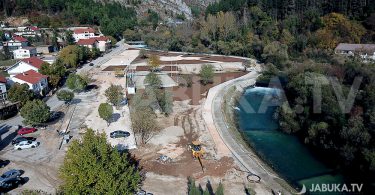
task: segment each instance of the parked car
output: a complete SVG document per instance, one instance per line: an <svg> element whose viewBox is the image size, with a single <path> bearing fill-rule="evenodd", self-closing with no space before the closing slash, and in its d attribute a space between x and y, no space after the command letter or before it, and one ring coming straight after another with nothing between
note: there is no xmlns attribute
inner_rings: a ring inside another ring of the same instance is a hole
<svg viewBox="0 0 375 195"><path fill-rule="evenodd" d="M19 143L14 145L14 149L16 150L20 150L24 149L33 148L37 147L39 144L38 142L34 141L23 141Z"/></svg>
<svg viewBox="0 0 375 195"><path fill-rule="evenodd" d="M23 141L34 141L37 139L33 137L16 137L16 138L12 140L12 145L17 144Z"/></svg>
<svg viewBox="0 0 375 195"><path fill-rule="evenodd" d="M21 170L11 169L13 170L10 170L4 173L0 176L0 181L4 179L11 178L20 177L22 174Z"/></svg>
<svg viewBox="0 0 375 195"><path fill-rule="evenodd" d="M2 168L9 164L11 162L8 160L1 160L0 158L0 168Z"/></svg>
<svg viewBox="0 0 375 195"><path fill-rule="evenodd" d="M94 66L94 64L92 63L90 63L89 66Z"/></svg>
<svg viewBox="0 0 375 195"><path fill-rule="evenodd" d="M19 135L23 135L35 132L36 131L38 130L35 128L30 128L24 127L26 128L20 128L22 129L18 130L17 134Z"/></svg>
<svg viewBox="0 0 375 195"><path fill-rule="evenodd" d="M24 183L24 178L18 177L14 177L16 178L9 178L1 180L0 181L0 192L3 192L3 190L10 190L20 186Z"/></svg>
<svg viewBox="0 0 375 195"><path fill-rule="evenodd" d="M130 136L130 133L126 131L125 131L117 130L119 131L114 131L110 133L110 137L113 138L127 137Z"/></svg>

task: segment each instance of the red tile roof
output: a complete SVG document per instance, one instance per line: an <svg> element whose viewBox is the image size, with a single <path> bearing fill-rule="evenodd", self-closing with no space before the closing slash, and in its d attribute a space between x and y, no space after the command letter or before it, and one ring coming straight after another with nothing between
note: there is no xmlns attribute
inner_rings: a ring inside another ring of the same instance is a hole
<svg viewBox="0 0 375 195"><path fill-rule="evenodd" d="M28 40L20 36L13 36L13 38L15 41L24 42L28 42Z"/></svg>
<svg viewBox="0 0 375 195"><path fill-rule="evenodd" d="M14 77L16 78L24 81L31 84L35 84L41 81L41 79L45 78L49 78L48 77L33 70L29 70L23 73L18 74L15 76Z"/></svg>
<svg viewBox="0 0 375 195"><path fill-rule="evenodd" d="M41 30L37 27L35 26L34 26L30 26L29 28L33 31Z"/></svg>
<svg viewBox="0 0 375 195"><path fill-rule="evenodd" d="M94 38L90 38L88 39L80 39L77 43L77 45L93 45L97 40Z"/></svg>
<svg viewBox="0 0 375 195"><path fill-rule="evenodd" d="M99 37L94 37L94 39L96 39L98 41L108 41L109 39L109 38L105 36L101 36Z"/></svg>
<svg viewBox="0 0 375 195"><path fill-rule="evenodd" d="M95 33L95 30L91 28L85 28L83 29L79 28L81 29L76 29L74 30L74 34L78 34L89 33Z"/></svg>
<svg viewBox="0 0 375 195"><path fill-rule="evenodd" d="M2 76L0 76L0 83L6 83L6 78Z"/></svg>
<svg viewBox="0 0 375 195"><path fill-rule="evenodd" d="M27 58L20 60L31 65L35 67L36 68L40 69L42 64L44 63L44 61L36 57L30 57L32 58Z"/></svg>

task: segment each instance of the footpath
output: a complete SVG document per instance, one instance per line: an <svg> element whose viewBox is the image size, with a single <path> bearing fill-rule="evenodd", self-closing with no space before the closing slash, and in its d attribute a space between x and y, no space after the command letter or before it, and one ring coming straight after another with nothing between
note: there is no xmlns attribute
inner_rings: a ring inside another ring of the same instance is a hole
<svg viewBox="0 0 375 195"><path fill-rule="evenodd" d="M214 141L217 155L219 158L223 156L232 156L242 168L249 172L258 176L261 178L261 184L265 185L271 192L280 192L283 194L291 194L290 189L292 189L285 181L270 171L268 171L265 164L252 152L240 145L232 135L227 124L226 124L222 109L223 100L224 96L229 89L234 86L242 89L255 84L256 80L260 73L253 71L241 77L225 82L210 89L208 93L207 98L203 106L202 115L208 129ZM283 182L283 185L279 184Z"/></svg>

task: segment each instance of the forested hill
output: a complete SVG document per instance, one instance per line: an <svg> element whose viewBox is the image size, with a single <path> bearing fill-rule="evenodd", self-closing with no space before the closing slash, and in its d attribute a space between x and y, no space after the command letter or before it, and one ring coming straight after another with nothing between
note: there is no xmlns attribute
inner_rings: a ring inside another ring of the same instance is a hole
<svg viewBox="0 0 375 195"><path fill-rule="evenodd" d="M375 11L375 0L222 0L217 3L209 5L207 9L207 13L213 14L222 11L243 11L245 8L253 6L259 6L260 8L268 13L268 15L275 19L284 19L290 16L299 16L307 14L314 12L320 15L325 15L334 12L343 14L347 16L352 19L362 20L366 18Z"/></svg>

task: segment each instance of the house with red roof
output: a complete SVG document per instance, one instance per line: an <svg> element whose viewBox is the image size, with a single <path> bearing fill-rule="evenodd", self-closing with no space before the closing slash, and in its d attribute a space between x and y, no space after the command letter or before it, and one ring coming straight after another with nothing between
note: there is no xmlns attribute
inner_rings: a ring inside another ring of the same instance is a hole
<svg viewBox="0 0 375 195"><path fill-rule="evenodd" d="M16 83L22 84L26 84L29 86L30 90L34 91L36 93L42 93L47 91L48 89L48 77L42 74L41 74L34 70L28 70L28 71L21 73L18 74L13 77L12 76L12 81Z"/></svg>
<svg viewBox="0 0 375 195"><path fill-rule="evenodd" d="M94 48L98 48L98 46L99 42L94 38L89 38L91 39L80 39L77 43L77 45L86 47L90 49L91 51Z"/></svg>
<svg viewBox="0 0 375 195"><path fill-rule="evenodd" d="M3 42L3 47L8 49L9 52L11 52L22 47L27 47L29 43L28 44L28 40L23 37L15 35L13 35L12 39L8 41Z"/></svg>
<svg viewBox="0 0 375 195"><path fill-rule="evenodd" d="M103 36L98 36L100 37L96 37L92 38L95 39L98 41L97 48L100 50L98 51L104 52L108 50L111 46L111 39L109 37Z"/></svg>
<svg viewBox="0 0 375 195"><path fill-rule="evenodd" d="M33 70L38 72L44 62L44 61L36 57L29 57L31 58L26 58L19 61L7 69L5 70L7 71L11 78L18 74L25 72L29 70Z"/></svg>
<svg viewBox="0 0 375 195"><path fill-rule="evenodd" d="M92 28L76 28L75 30L74 28L73 34L72 34L76 42L77 42L82 39L88 39L96 36L95 34L95 30Z"/></svg>

